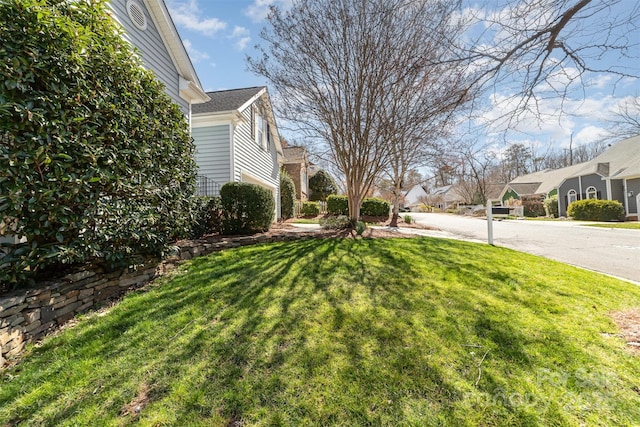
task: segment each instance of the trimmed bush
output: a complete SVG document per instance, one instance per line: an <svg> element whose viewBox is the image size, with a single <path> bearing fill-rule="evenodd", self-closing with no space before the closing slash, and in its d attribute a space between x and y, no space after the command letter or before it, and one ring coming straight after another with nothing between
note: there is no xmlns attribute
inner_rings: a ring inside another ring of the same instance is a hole
<svg viewBox="0 0 640 427"><path fill-rule="evenodd" d="M325 201L329 195L337 194L338 188L335 182L329 173L324 170L320 170L309 179L309 189L311 190L310 199L312 201Z"/></svg>
<svg viewBox="0 0 640 427"><path fill-rule="evenodd" d="M303 216L310 216L315 217L319 215L320 214L320 210L319 206L317 202L304 202L302 205L301 212Z"/></svg>
<svg viewBox="0 0 640 427"><path fill-rule="evenodd" d="M220 191L220 195L222 210L222 232L225 234L247 234L266 231L270 228L274 218L275 203L272 192L265 188L258 185L247 183L230 182L223 185Z"/></svg>
<svg viewBox="0 0 640 427"><path fill-rule="evenodd" d="M191 229L189 235L190 239L197 239L207 234L220 233L222 216L221 202L219 197L208 197L194 196L192 199L192 211L191 209L192 218Z"/></svg>
<svg viewBox="0 0 640 427"><path fill-rule="evenodd" d="M319 223L323 229L345 229L353 227L353 223L350 218L346 215L340 215L336 216L332 216L320 219Z"/></svg>
<svg viewBox="0 0 640 427"><path fill-rule="evenodd" d="M349 213L348 199L347 196L335 195L328 196L326 201L327 203L327 213L330 215L348 215Z"/></svg>
<svg viewBox="0 0 640 427"><path fill-rule="evenodd" d="M408 224L411 224L413 221L413 219L411 215L405 215L404 218L404 222Z"/></svg>
<svg viewBox="0 0 640 427"><path fill-rule="evenodd" d="M0 261L0 282L16 284L26 281L45 269L59 268L91 259L106 261L108 267L123 266L139 255L161 255L173 239L186 236L189 231L190 199L195 187L194 149L187 121L151 71L145 70L139 57L123 37L121 27L113 19L106 1L65 1L13 0L0 3L2 26L0 33L0 178L0 216L12 225L0 233L26 238L26 243L9 246Z"/></svg>
<svg viewBox="0 0 640 427"><path fill-rule="evenodd" d="M295 197L296 193L295 184L291 177L284 170L280 170L280 192L281 212L281 216L284 221L294 216L294 208L296 199Z"/></svg>
<svg viewBox="0 0 640 427"><path fill-rule="evenodd" d="M362 235L366 229L366 225L365 223L361 221L357 221L355 227L356 233L358 236L362 236Z"/></svg>
<svg viewBox="0 0 640 427"><path fill-rule="evenodd" d="M624 209L621 203L617 201L605 200L588 199L573 202L568 206L567 215L577 220L602 221L618 221L624 219Z"/></svg>
<svg viewBox="0 0 640 427"><path fill-rule="evenodd" d="M388 217L390 212L390 204L388 201L378 198L365 198L362 203L360 213L363 216Z"/></svg>
<svg viewBox="0 0 640 427"><path fill-rule="evenodd" d="M558 203L558 198L557 194L556 194L545 199L544 204L545 211L547 216L555 218L559 218Z"/></svg>
<svg viewBox="0 0 640 427"><path fill-rule="evenodd" d="M521 199L521 204L523 207L523 213L525 217L538 217L546 215L546 213L542 199L540 196L523 196Z"/></svg>

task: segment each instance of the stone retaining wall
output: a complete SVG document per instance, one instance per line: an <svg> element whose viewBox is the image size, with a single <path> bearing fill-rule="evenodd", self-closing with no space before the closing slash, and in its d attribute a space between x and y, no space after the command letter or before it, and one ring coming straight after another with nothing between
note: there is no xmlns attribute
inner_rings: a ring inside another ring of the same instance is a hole
<svg viewBox="0 0 640 427"><path fill-rule="evenodd" d="M66 323L78 314L85 312L142 285L172 269L182 261L225 249L259 243L296 240L310 237L299 233L286 233L272 236L263 235L238 237L219 240L218 238L178 242L179 254L163 260L149 259L143 264L118 271L106 273L96 266L87 266L82 270L73 272L57 280L40 283L36 289L30 289L13 292L0 298L0 370L4 366L7 360L19 354L27 343L35 341Z"/></svg>

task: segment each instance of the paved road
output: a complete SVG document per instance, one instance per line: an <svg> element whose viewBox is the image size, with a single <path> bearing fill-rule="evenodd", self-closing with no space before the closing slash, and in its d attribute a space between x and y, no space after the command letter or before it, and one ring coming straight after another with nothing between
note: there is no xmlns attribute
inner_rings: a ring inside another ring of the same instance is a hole
<svg viewBox="0 0 640 427"><path fill-rule="evenodd" d="M640 284L640 230L602 228L585 226L581 223L569 221L542 221L507 220L494 222L494 244L545 257L626 279ZM487 242L487 221L483 219L444 214L428 214L412 213L411 215L418 223L436 227L443 230L442 236Z"/></svg>

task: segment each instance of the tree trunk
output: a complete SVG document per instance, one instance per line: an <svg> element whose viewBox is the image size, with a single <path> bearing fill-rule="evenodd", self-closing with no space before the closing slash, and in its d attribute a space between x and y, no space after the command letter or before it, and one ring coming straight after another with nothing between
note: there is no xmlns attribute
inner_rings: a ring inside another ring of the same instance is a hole
<svg viewBox="0 0 640 427"><path fill-rule="evenodd" d="M392 218L390 223L390 227L398 227L399 209L399 202L401 189L400 187L399 189L397 184L394 189L394 205L392 214Z"/></svg>
<svg viewBox="0 0 640 427"><path fill-rule="evenodd" d="M360 209L362 201L362 197L358 195L350 194L348 196L349 212L349 216L351 221L354 226L360 218Z"/></svg>

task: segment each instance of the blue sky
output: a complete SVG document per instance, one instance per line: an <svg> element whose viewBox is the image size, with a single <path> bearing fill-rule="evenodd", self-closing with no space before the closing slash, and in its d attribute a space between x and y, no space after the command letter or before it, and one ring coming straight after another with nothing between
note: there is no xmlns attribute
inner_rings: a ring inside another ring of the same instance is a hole
<svg viewBox="0 0 640 427"><path fill-rule="evenodd" d="M178 30L189 53L203 86L207 91L266 85L265 79L248 71L245 58L255 53L254 46L260 42L260 31L266 23L265 18L270 4L288 7L294 0L165 0ZM618 82L611 76L599 75L587 78L590 84L586 89L578 86L573 92L574 97L566 100L565 108L574 114L556 117L553 112L560 100L546 100L540 107L553 118L542 122L535 120L522 120L515 131L508 132L507 139L511 142L521 142L541 147L551 144L561 147L567 147L572 136L574 145L579 145L599 139L607 128L607 120L623 97L640 96L640 79L624 79ZM495 92L486 95L486 102L490 107L483 114L484 120L500 116L508 106L508 89L497 88ZM620 0L612 12L624 14L628 10L638 7L637 0ZM493 128L496 145L505 144L500 128ZM482 1L474 5L475 9L484 10L495 4L495 1ZM629 36L630 40L640 43L640 32ZM629 65L640 73L640 65L631 61ZM638 50L640 46L636 45L633 49Z"/></svg>
<svg viewBox="0 0 640 427"><path fill-rule="evenodd" d="M208 91L266 85L265 79L247 71L245 58L247 54L253 53L255 44L259 42L259 35L264 23L268 7L271 3L285 5L291 2L278 0L166 0L170 13L187 49L204 89Z"/></svg>

